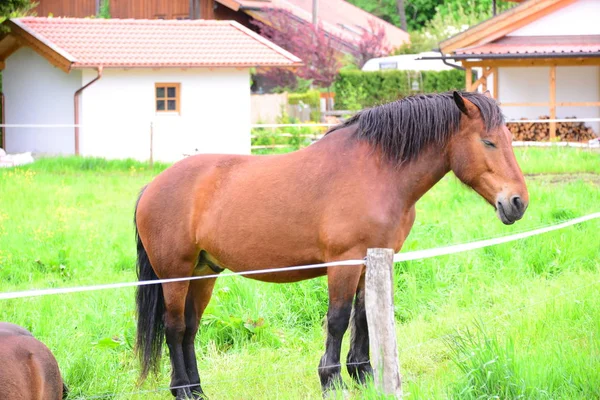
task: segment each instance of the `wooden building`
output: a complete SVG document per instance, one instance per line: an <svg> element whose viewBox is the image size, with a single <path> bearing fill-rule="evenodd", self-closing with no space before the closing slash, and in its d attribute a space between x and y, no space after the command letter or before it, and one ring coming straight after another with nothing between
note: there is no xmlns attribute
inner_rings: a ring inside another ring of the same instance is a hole
<svg viewBox="0 0 600 400"><path fill-rule="evenodd" d="M312 24L313 13L311 1L303 0L143 0L109 0L109 11L111 18L160 19L204 19L233 20L256 32L256 26L250 22L256 20L266 22L268 9L279 8L287 10L299 21ZM342 48L354 46L361 39L364 32L371 31L370 22L374 21L385 30L388 44L395 49L410 40L407 32L343 0L327 0L318 2L317 18L324 30L342 43ZM34 11L39 16L72 17L83 18L99 14L104 0L38 0L38 5Z"/></svg>
<svg viewBox="0 0 600 400"><path fill-rule="evenodd" d="M440 43L440 49L445 56L459 61L466 69L466 90L490 90L495 98L500 102L506 115L514 119L525 117L534 119L542 115L549 115L551 119L575 116L579 118L600 118L600 25L598 21L600 14L600 0L527 0L513 8ZM474 83L472 72L475 67L482 68L482 74ZM552 123L550 127L550 137L555 138L556 124ZM596 135L600 130L600 123L591 123Z"/></svg>

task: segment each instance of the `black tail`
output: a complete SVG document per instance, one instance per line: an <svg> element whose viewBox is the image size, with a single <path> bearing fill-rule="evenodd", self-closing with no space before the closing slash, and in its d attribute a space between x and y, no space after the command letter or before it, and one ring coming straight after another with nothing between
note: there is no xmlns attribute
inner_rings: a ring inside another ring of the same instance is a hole
<svg viewBox="0 0 600 400"><path fill-rule="evenodd" d="M62 399L64 400L68 398L68 394L69 392L68 388L64 382L63 383L63 392Z"/></svg>
<svg viewBox="0 0 600 400"><path fill-rule="evenodd" d="M165 306L162 285L158 284L144 285L138 286L136 295L137 317L137 330L136 351L140 360L141 366L141 380L143 381L147 376L150 370L157 371L162 351L162 344L165 336L164 317ZM156 280L158 279L150 263L146 250L143 245L140 238L136 221L137 207L140 199L144 192L145 188L140 192L134 215L134 222L136 234L137 250L137 273L139 281Z"/></svg>

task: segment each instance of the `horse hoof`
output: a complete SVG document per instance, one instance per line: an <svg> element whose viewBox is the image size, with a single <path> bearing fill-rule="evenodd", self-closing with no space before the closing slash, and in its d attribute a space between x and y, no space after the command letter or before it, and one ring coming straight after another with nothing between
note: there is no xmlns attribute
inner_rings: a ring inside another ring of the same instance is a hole
<svg viewBox="0 0 600 400"><path fill-rule="evenodd" d="M181 389L172 390L173 394L174 395L176 400L190 400L195 399L195 398L189 388L179 388Z"/></svg>
<svg viewBox="0 0 600 400"><path fill-rule="evenodd" d="M194 400L209 400L207 396L201 391L198 391L192 390L192 395Z"/></svg>
<svg viewBox="0 0 600 400"><path fill-rule="evenodd" d="M340 389L336 390L334 389L323 392L323 399L326 400L345 400L350 399L350 393L347 389L343 388L345 389Z"/></svg>
<svg viewBox="0 0 600 400"><path fill-rule="evenodd" d="M373 372L372 368L370 364L366 364L356 367L348 367L349 374L355 382L359 385L366 385L367 381L373 379Z"/></svg>
<svg viewBox="0 0 600 400"><path fill-rule="evenodd" d="M347 399L349 395L346 384L342 380L339 376L329 380L326 385L322 386L323 398L327 400L336 400Z"/></svg>

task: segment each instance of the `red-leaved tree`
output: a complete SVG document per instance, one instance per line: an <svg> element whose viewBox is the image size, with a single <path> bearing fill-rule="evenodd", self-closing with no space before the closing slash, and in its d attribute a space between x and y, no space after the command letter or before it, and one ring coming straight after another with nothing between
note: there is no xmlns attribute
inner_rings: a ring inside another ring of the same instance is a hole
<svg viewBox="0 0 600 400"><path fill-rule="evenodd" d="M274 8L266 11L265 23L258 21L251 22L259 28L260 34L303 60L304 66L297 69L296 73L300 78L312 80L314 85L322 87L330 87L336 77L338 70L342 67L336 39L326 33L322 26L317 26L299 19L286 9ZM278 68L270 68L265 75L279 86L295 87L295 75L286 70Z"/></svg>
<svg viewBox="0 0 600 400"><path fill-rule="evenodd" d="M389 45L386 37L385 28L373 19L369 20L369 30L364 31L360 40L352 52L356 65L361 69L367 61L372 58L385 56L389 55L392 49Z"/></svg>

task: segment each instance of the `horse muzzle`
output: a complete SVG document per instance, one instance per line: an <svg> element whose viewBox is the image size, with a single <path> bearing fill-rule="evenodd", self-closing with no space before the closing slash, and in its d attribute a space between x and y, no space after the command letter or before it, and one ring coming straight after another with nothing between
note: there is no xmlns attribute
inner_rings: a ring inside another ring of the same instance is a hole
<svg viewBox="0 0 600 400"><path fill-rule="evenodd" d="M496 202L496 211L499 218L505 225L510 225L522 218L528 205L527 203L524 203L521 197L517 195L513 195L512 197L508 198L505 196L499 196Z"/></svg>

